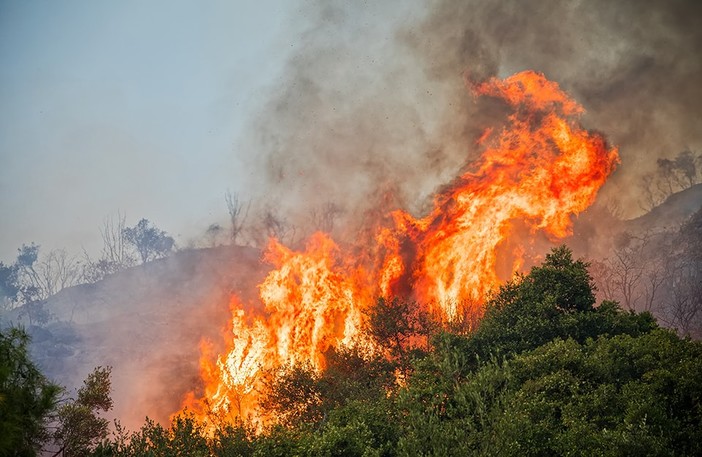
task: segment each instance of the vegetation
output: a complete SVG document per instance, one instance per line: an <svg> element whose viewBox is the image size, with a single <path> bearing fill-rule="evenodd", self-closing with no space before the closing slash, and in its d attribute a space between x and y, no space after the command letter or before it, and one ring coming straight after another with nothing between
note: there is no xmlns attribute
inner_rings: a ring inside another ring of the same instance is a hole
<svg viewBox="0 0 702 457"><path fill-rule="evenodd" d="M167 235L165 231L161 230L154 226L146 219L142 219L133 227L128 227L123 229L123 236L127 243L131 244L135 249L143 263L166 256L173 250L175 243L173 238Z"/></svg>
<svg viewBox="0 0 702 457"><path fill-rule="evenodd" d="M305 366L285 367L271 377L262 406L273 420L263 431L248 423L219 421L216 430L207 430L193 417L181 414L167 427L148 420L138 431L128 432L117 425L114 435L107 438L107 423L97 413L111 409L109 369L97 368L73 398L59 401L60 388L46 381L26 357L26 335L16 329L3 336L0 455L31 455L44 443L54 441L61 455L128 456L283 456L546 455L702 455L702 344L658 326L651 313L620 309L616 302L605 301L596 306L592 280L585 262L573 259L569 248L555 248L540 266L504 285L488 300L482 322L469 332L447 330L435 324L415 302L381 299L368 316L368 334L382 350L373 356L352 348L338 348L325 353L326 367L321 373ZM691 239L686 251L698 249ZM48 434L48 423L56 430Z"/></svg>
<svg viewBox="0 0 702 457"><path fill-rule="evenodd" d="M61 390L59 386L46 379L30 359L27 349L29 338L25 332L19 329L12 329L0 333L0 456L35 456L42 443L49 438L48 419L57 404Z"/></svg>
<svg viewBox="0 0 702 457"><path fill-rule="evenodd" d="M111 368L98 367L88 377L74 399L66 397L66 390L47 379L30 359L28 352L29 337L23 329L12 328L0 331L0 456L35 456L41 451L57 448L56 455L67 457L89 455L98 449L98 445L108 436L108 421L98 415L98 411L107 411L112 408L110 374Z"/></svg>
<svg viewBox="0 0 702 457"><path fill-rule="evenodd" d="M625 232L616 237L610 257L594 264L599 294L602 298L615 301L628 310L651 311L660 322L684 335L698 339L702 338L702 249L700 245L702 238L702 208L677 228L662 232L647 231L639 234Z"/></svg>
<svg viewBox="0 0 702 457"><path fill-rule="evenodd" d="M326 354L327 366L321 373L304 366L284 368L272 378L263 407L277 422L260 432L248 423L223 424L209 435L193 417L180 416L167 428L149 421L139 430L130 434L121 430L95 450L95 454L118 456L149 455L239 456L340 455L349 456L450 455L702 455L702 345L658 326L649 312L622 311L614 301L595 306L592 281L585 262L574 260L568 248L553 249L543 264L502 287L488 302L485 315L478 328L467 334L441 330L420 313L417 304L400 300L380 300L369 317L369 333L383 349L383 355L370 356L351 349L338 349Z"/></svg>
<svg viewBox="0 0 702 457"><path fill-rule="evenodd" d="M111 384L110 377L111 367L97 367L86 379L83 386L77 392L77 397L59 406L57 410L58 425L53 435L54 442L61 446L59 451L64 457L81 456L86 455L93 451L101 441L107 438L109 422L97 414L101 411L106 412L110 410L113 404L110 396Z"/></svg>
<svg viewBox="0 0 702 457"><path fill-rule="evenodd" d="M53 317L51 311L45 306L47 299L63 289L84 283L94 283L110 275L135 265L137 257L144 263L167 256L172 252L175 246L174 239L164 231L159 229L146 219L142 219L133 227L126 227L124 216L118 213L117 218L107 218L100 230L103 241L102 251L99 258L93 259L85 252L82 261L59 248L44 253L36 243L24 244L17 250L17 258L11 263L0 262L0 318L2 313L21 306L20 316L26 316L30 325L46 325Z"/></svg>

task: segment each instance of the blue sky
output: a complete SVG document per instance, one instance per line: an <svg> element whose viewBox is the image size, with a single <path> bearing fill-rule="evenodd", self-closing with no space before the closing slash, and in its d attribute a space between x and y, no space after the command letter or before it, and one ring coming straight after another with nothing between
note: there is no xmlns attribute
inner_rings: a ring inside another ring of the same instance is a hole
<svg viewBox="0 0 702 457"><path fill-rule="evenodd" d="M0 260L11 261L20 244L35 241L45 249L64 248L74 252L99 249L99 227L105 217L123 211L130 225L144 216L175 236L181 243L226 216L224 191L238 192L245 174L236 145L250 115L281 72L292 38L290 19L295 4L282 0L181 2L177 1L4 1L0 2L0 202Z"/></svg>
<svg viewBox="0 0 702 457"><path fill-rule="evenodd" d="M623 162L601 191L601 199L618 205L628 217L641 214L642 176L655 170L659 157L674 158L681 150L701 151L702 62L700 58L702 3L691 0L651 0L644 9L638 0L572 2L452 0L395 0L373 1L319 0L81 0L0 0L0 261L12 262L21 243L38 242L44 252L61 247L79 256L83 247L96 256L101 244L99 229L105 218L122 211L129 226L146 217L173 236L181 247L204 233L209 224L227 221L224 193L229 189L263 208L270 204L302 222L316 206L330 200L344 205L348 219L372 206L378 189L389 183L396 187L405 208L418 214L433 189L453 178L475 151L474 136L490 123L491 112L480 112L466 90L464 76L501 77L529 68L544 73L585 106L584 126L603 132L620 151Z"/></svg>

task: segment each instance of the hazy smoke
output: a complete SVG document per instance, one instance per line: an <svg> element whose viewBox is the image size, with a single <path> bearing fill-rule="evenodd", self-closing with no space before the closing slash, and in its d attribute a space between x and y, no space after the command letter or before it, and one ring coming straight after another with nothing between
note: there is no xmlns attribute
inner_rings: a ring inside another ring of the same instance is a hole
<svg viewBox="0 0 702 457"><path fill-rule="evenodd" d="M253 126L249 147L258 154L252 175L265 180L256 186L294 217L303 218L310 208L330 199L344 204L350 216L374 201L380 187L393 187L415 212L436 186L454 175L466 159L477 153L473 141L497 108L473 101L465 88L464 76L474 79L509 75L525 69L537 70L558 83L586 108L585 126L604 132L613 144L619 145L623 164L603 191L604 197L616 199L629 216L637 214L640 176L655 167L656 157L672 157L685 148L699 150L702 143L700 124L702 109L702 59L698 56L702 45L702 4L694 1L580 1L552 2L513 0L457 2L449 0L407 7L404 1L394 5L359 4L339 1L311 5L300 13L301 39L289 45L300 48Z"/></svg>

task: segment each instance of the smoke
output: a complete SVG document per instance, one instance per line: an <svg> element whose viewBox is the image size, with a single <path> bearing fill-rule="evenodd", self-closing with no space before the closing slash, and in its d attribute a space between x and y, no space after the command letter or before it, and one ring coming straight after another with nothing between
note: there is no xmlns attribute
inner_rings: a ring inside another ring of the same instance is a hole
<svg viewBox="0 0 702 457"><path fill-rule="evenodd" d="M359 212L375 204L380 189L396 189L398 200L417 213L437 186L451 178L476 153L475 140L500 107L472 100L465 87L464 79L479 80L492 76L504 77L527 68L538 71L555 81L586 108L585 126L602 131L621 149L622 165L602 192L604 199L614 200L630 218L638 213L641 176L654 168L657 158L674 156L683 149L699 150L702 146L702 132L699 128L702 109L702 59L698 58L702 43L702 3L691 1L578 1L556 2L510 0L457 2L446 0L425 5L348 3L339 1L313 3L300 12L300 40L290 45L299 49L251 127L246 146L257 155L250 165L259 190L295 219L302 221L310 209L328 200L344 204L348 223L358 219Z"/></svg>

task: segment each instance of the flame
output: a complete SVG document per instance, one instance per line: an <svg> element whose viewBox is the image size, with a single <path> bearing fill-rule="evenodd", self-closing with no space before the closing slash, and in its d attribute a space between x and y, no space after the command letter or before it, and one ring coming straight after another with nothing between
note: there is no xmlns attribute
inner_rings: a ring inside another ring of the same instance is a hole
<svg viewBox="0 0 702 457"><path fill-rule="evenodd" d="M234 298L226 352L213 361L211 346L203 345L201 365L204 393L198 400L192 393L184 404L204 420L206 409L219 415L265 420L265 414L256 408L257 398L263 393L265 376L280 367L307 364L318 369L324 368L324 354L330 347L360 345L372 351L372 344L363 337L364 314L380 296L410 295L448 322L467 312L479 315L486 295L500 283L497 272L499 248L514 236L516 227L526 227L532 236L540 231L557 240L570 234L571 218L589 206L618 161L617 149L608 147L602 136L582 129L578 122L584 109L562 91L556 83L533 71L524 71L503 80L495 79L469 85L474 95L498 98L513 109L501 128L488 127L477 143L483 150L481 158L435 196L433 208L425 217L417 218L399 209L389 214L391 223L380 223L373 229L372 243L362 242L343 250L327 235L319 232L311 236L304 251L294 251L271 238L263 259L274 267L258 288L264 311L258 315ZM518 244L511 249L513 270L524 265L525 248Z"/></svg>
<svg viewBox="0 0 702 457"><path fill-rule="evenodd" d="M419 221L403 211L396 211L394 215L399 225L413 238L419 253L414 266L415 282L414 291L421 302L439 301L449 319L456 315L459 304L467 301L478 305L489 291L500 283L496 274L497 247L512 234L512 221L521 220L534 232L541 229L557 239L570 235L571 215L580 213L591 204L618 160L616 148L609 149L601 136L582 130L577 123L578 116L585 111L543 75L530 71L517 74L502 81L495 79L472 87L475 94L499 97L515 109L502 131L489 133L480 140L487 146L474 170L464 173L446 190L435 197L434 211ZM515 251L515 267L523 264L522 253Z"/></svg>

